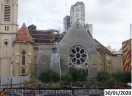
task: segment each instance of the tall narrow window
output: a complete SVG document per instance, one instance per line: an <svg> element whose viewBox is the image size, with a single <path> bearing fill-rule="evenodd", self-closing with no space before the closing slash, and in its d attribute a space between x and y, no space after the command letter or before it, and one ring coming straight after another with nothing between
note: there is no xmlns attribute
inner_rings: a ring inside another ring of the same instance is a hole
<svg viewBox="0 0 132 96"><path fill-rule="evenodd" d="M9 31L9 26L5 26L5 31Z"/></svg>
<svg viewBox="0 0 132 96"><path fill-rule="evenodd" d="M22 65L25 65L26 53L25 51L22 51Z"/></svg>
<svg viewBox="0 0 132 96"><path fill-rule="evenodd" d="M10 5L5 5L4 10L4 21L10 21L10 13L11 9Z"/></svg>
<svg viewBox="0 0 132 96"><path fill-rule="evenodd" d="M9 26L7 26L7 31L9 31Z"/></svg>
<svg viewBox="0 0 132 96"><path fill-rule="evenodd" d="M5 25L5 27L5 32L7 29Z"/></svg>

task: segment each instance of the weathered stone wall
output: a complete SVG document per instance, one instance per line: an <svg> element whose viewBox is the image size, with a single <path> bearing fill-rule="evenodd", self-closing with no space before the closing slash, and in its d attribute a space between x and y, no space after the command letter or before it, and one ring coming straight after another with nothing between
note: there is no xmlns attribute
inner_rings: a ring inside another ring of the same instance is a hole
<svg viewBox="0 0 132 96"><path fill-rule="evenodd" d="M112 71L113 73L118 72L118 71L123 72L123 65L122 56L112 56Z"/></svg>
<svg viewBox="0 0 132 96"><path fill-rule="evenodd" d="M38 77L40 73L41 72L46 69L49 69L51 64L52 49L52 48L56 48L57 45L53 45L41 44L36 45L38 46L38 48L36 52L37 61L36 62L36 76ZM57 51L58 53L58 48Z"/></svg>
<svg viewBox="0 0 132 96"><path fill-rule="evenodd" d="M96 54L97 56L96 45L96 44L93 39L77 21L69 30L63 38L60 43L60 52L61 64L62 72L64 73L71 67L83 68L88 69L88 76L92 78L95 77L97 69L98 60ZM74 65L76 66L72 65L74 66L69 65L69 53L72 47L77 46L79 46L77 45L84 47L88 54L87 53L88 57L88 65ZM91 59L95 59L95 61L93 60Z"/></svg>
<svg viewBox="0 0 132 96"><path fill-rule="evenodd" d="M24 75L28 76L33 79L34 78L35 70L35 52L34 45L33 43L23 42L17 42L13 43L13 52L12 65L12 69L11 73L12 71L12 76L19 76ZM25 51L25 63L23 66L22 61L22 51ZM26 69L25 70L25 74L22 74L22 68Z"/></svg>

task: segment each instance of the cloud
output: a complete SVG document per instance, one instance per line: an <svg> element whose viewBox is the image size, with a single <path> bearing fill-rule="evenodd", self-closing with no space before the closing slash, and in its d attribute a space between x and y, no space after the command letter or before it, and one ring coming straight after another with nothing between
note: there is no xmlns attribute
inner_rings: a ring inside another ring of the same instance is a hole
<svg viewBox="0 0 132 96"><path fill-rule="evenodd" d="M22 21L26 22L29 25L33 23L34 24L39 24L36 26L42 26L37 28L41 28L46 29L50 27L52 28L56 27L61 26L62 29L63 20L62 22L64 15L64 8L62 0L58 0L61 2L56 2L56 0L52 0L52 2L48 0L21 0L19 3L19 8L20 6L19 11L19 25L21 25Z"/></svg>
<svg viewBox="0 0 132 96"><path fill-rule="evenodd" d="M105 45L105 46L110 45L115 48L118 49L120 49L122 46L122 42L130 38L130 24L132 21L131 17L131 13L132 9L131 8L131 4L130 0L97 0L92 0L95 2L91 2L94 4L94 7L90 5L91 6L87 6L86 15L86 22L89 23L93 24L94 36L94 38L98 39L99 41Z"/></svg>
<svg viewBox="0 0 132 96"><path fill-rule="evenodd" d="M115 48L118 49L120 49L121 45L121 43L127 39L129 39L130 27L130 23L132 23L132 18L131 20L132 14L131 16L132 6L132 1L130 0L79 0L85 3L85 14L86 23L94 24L93 25L93 30L94 38L95 38L105 45L105 46L110 45ZM59 29L63 29L63 19L65 15L70 14L70 7L78 1L76 0L19 0L19 16L18 21L19 19L19 23L20 27L21 25L24 21L27 25L34 24L40 29L45 29L52 28Z"/></svg>

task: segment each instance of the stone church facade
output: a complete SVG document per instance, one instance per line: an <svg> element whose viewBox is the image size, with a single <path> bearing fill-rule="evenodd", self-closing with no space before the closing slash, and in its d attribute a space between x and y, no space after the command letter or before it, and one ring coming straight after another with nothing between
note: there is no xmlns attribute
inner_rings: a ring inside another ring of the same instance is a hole
<svg viewBox="0 0 132 96"><path fill-rule="evenodd" d="M97 54L96 45L95 41L94 40L86 30L82 27L78 21L69 29L69 30L66 34L62 39L60 42L60 55L62 62L62 66L61 64L62 71L68 70L71 67L82 68L87 70L88 72L88 76L91 77L95 77L96 74L99 69L98 66L99 59Z"/></svg>
<svg viewBox="0 0 132 96"><path fill-rule="evenodd" d="M96 75L98 71L103 70L108 72L111 73L111 62L111 52L107 49L100 43L92 37L90 33L77 21L75 23L68 31L61 34L58 31L54 30L37 30L35 25L28 26L28 29L26 25L27 24L23 24L20 30L18 30L18 24L17 20L18 12L18 0L4 0L0 1L0 55L0 79L2 83L5 80L9 80L10 78L22 76L26 76L31 79L37 79L39 75L40 72L46 69L50 68L59 73L62 74L66 72L72 67L78 68L82 68L88 71L88 77L91 79L95 78ZM57 32L58 33L56 35L55 32ZM6 10L8 11L10 12L6 12Z"/></svg>

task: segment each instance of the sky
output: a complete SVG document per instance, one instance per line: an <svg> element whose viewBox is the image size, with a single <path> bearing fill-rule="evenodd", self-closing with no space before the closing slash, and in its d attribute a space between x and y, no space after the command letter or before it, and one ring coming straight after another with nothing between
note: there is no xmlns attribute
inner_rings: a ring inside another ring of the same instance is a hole
<svg viewBox="0 0 132 96"><path fill-rule="evenodd" d="M19 0L19 1L18 19L19 29L24 21L25 22L27 26L33 24L37 26L37 29L41 29L43 30L48 29L52 29L63 30L63 20L64 16L69 15L70 15L70 11L71 5L73 5L78 1L84 2L85 6L85 23L92 24L93 26L93 37L96 39L105 46L111 45L110 46L113 48L117 50L119 50L122 46L122 42L128 39L130 39L130 24L132 24L132 0Z"/></svg>

